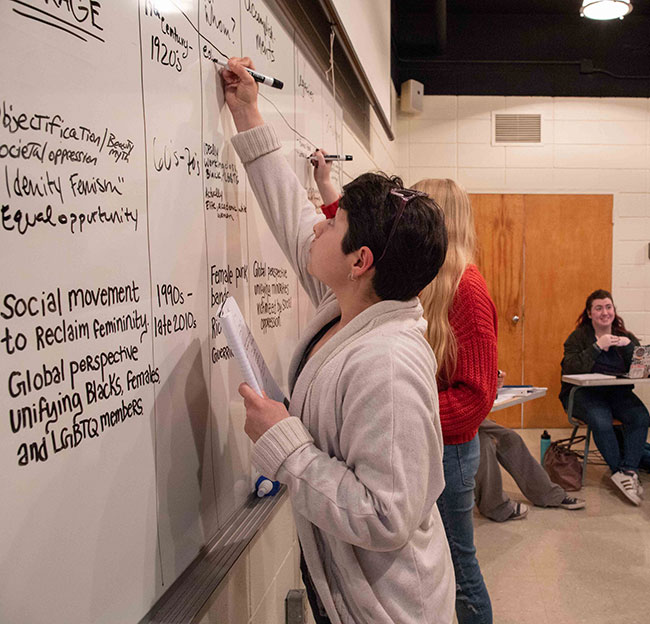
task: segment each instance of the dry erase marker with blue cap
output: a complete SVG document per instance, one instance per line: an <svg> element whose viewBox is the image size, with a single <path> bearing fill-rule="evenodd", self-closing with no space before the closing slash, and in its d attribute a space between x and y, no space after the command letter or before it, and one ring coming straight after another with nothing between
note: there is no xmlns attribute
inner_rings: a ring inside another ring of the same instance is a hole
<svg viewBox="0 0 650 624"><path fill-rule="evenodd" d="M274 88L281 89L284 87L283 82L275 78L267 76L258 72L247 67L243 68L258 82ZM216 59L212 59L214 63L222 67L232 71L228 64L222 61Z"/></svg>
<svg viewBox="0 0 650 624"><path fill-rule="evenodd" d="M262 475L257 480L255 486L255 490L258 497L263 498L261 497L271 496L275 495L278 491L280 487L280 483L277 481L273 481L267 478Z"/></svg>

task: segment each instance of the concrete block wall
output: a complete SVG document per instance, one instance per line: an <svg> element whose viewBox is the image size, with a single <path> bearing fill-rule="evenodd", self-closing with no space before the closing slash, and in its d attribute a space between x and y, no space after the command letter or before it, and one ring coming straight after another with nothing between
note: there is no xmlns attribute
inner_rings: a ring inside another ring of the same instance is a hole
<svg viewBox="0 0 650 624"><path fill-rule="evenodd" d="M285 624L285 597L290 589L302 587L299 565L300 551L288 496L285 495L265 526L255 537L237 561L227 577L215 591L200 620L200 624Z"/></svg>

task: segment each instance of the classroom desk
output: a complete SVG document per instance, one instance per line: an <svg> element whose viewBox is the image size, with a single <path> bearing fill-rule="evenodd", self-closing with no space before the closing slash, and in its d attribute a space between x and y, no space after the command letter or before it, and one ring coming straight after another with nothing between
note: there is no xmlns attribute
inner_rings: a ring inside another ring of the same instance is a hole
<svg viewBox="0 0 650 624"><path fill-rule="evenodd" d="M569 423L575 427L569 445L571 445L578 426L586 424L581 421L574 419L572 415L575 394L580 388L587 387L619 386L624 385L634 385L638 383L645 383L650 382L650 378L633 379L619 378L613 376L594 373L588 374L563 375L561 379L566 383L572 384L567 405L567 415ZM588 425L583 454L582 477L582 485L584 486L589 450L591 430Z"/></svg>
<svg viewBox="0 0 650 624"><path fill-rule="evenodd" d="M573 420L572 416L574 396L578 389L585 387L594 387L611 386L632 385L650 382L650 378L630 379L617 377L595 373L587 374L563 375L561 378L563 382L573 384L568 397L567 413L568 419L571 424L575 426L584 423Z"/></svg>
<svg viewBox="0 0 650 624"><path fill-rule="evenodd" d="M526 394L518 394L516 395L508 394L508 388L507 386L498 392L498 393L490 413L516 405L524 403L534 399L540 398L546 395L547 388L541 387L531 387L529 392Z"/></svg>

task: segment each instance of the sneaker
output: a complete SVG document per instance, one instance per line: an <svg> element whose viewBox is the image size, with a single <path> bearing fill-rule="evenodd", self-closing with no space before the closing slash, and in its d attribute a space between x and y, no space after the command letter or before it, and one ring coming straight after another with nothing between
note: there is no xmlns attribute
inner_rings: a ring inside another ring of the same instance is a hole
<svg viewBox="0 0 650 624"><path fill-rule="evenodd" d="M560 502L559 507L570 510L575 510L585 508L586 504L584 500L575 497L565 496L561 503Z"/></svg>
<svg viewBox="0 0 650 624"><path fill-rule="evenodd" d="M516 502L518 503L514 503L514 508L511 514L506 520L517 520L525 518L527 515L529 510L528 506L522 503Z"/></svg>
<svg viewBox="0 0 650 624"><path fill-rule="evenodd" d="M643 498L644 490L643 486L641 485L639 477L637 473L635 472L629 472L628 470L627 474L631 474L637 489L637 493L640 498Z"/></svg>
<svg viewBox="0 0 650 624"><path fill-rule="evenodd" d="M642 502L637 492L637 488L633 476L623 471L618 471L613 473L610 478L613 482L629 500L638 506Z"/></svg>

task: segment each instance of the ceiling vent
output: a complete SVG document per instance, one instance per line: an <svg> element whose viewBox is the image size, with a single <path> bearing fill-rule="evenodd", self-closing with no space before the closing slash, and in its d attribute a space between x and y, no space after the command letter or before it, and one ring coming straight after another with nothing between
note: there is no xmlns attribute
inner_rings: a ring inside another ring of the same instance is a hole
<svg viewBox="0 0 650 624"><path fill-rule="evenodd" d="M542 145L541 126L541 114L511 114L493 113L493 126L492 141L493 145Z"/></svg>

